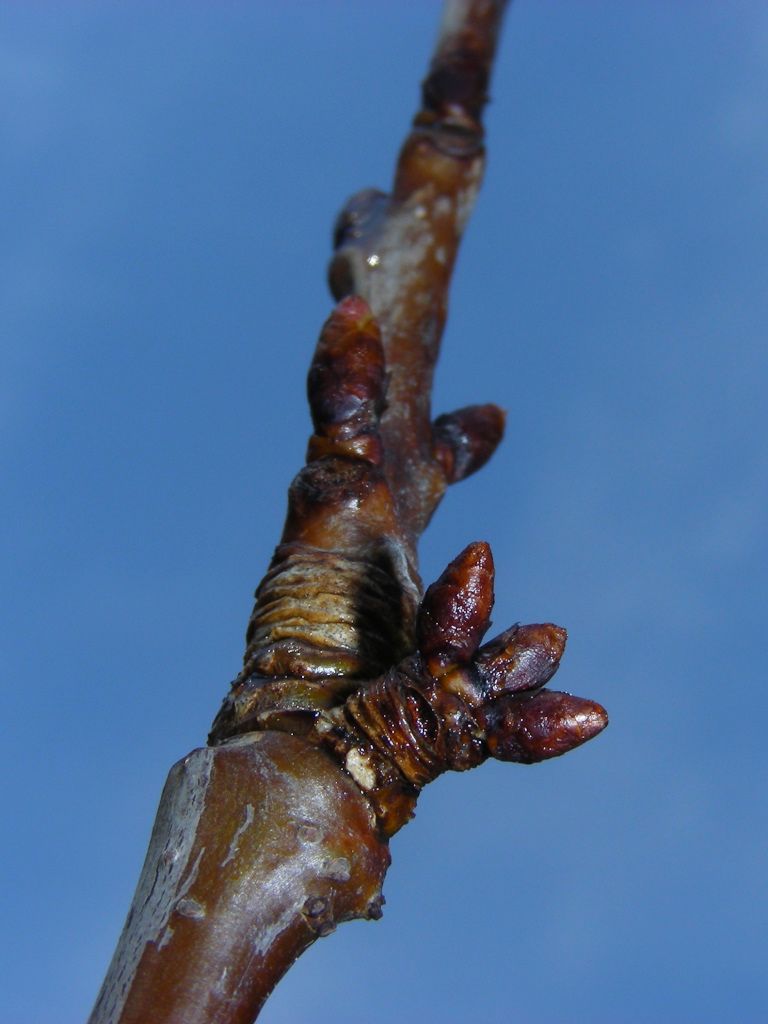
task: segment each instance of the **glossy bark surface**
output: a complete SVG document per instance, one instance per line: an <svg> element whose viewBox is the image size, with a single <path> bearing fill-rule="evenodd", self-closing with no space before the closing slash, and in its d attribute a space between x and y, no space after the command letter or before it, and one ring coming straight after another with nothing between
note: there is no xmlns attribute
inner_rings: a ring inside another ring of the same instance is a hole
<svg viewBox="0 0 768 1024"><path fill-rule="evenodd" d="M337 223L330 283L338 304L324 325L309 371L308 394L314 427L305 464L291 485L283 534L257 594L247 633L244 663L212 726L209 748L194 751L171 770L134 903L90 1024L250 1024L276 982L310 943L346 919L380 916L382 882L389 860L388 839L410 819L421 788L444 771L470 769L490 757L528 763L563 754L596 735L608 721L597 703L541 689L560 665L566 631L552 624L512 627L483 646L493 601L493 560L487 543L467 546L422 596L416 543L448 486L482 467L502 438L505 415L494 405L469 406L431 420L430 395L457 248L482 176L484 149L481 116L505 0L449 0L417 115L398 159L391 196L370 189L350 199Z"/></svg>
<svg viewBox="0 0 768 1024"><path fill-rule="evenodd" d="M280 733L260 732L215 748L196 749L172 768L162 796L150 845L131 911L106 982L90 1019L92 1024L249 1024L284 971L313 940L346 919L381 916L381 884L390 859L388 849L378 838L371 810L352 780L316 748L301 739Z"/></svg>

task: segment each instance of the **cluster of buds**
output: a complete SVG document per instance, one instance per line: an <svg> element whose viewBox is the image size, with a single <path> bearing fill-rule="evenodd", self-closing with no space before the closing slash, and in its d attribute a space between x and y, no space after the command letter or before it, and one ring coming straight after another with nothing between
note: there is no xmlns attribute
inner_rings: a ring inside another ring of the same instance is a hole
<svg viewBox="0 0 768 1024"><path fill-rule="evenodd" d="M470 544L426 591L417 619L417 651L367 687L359 689L341 706L320 714L314 728L319 741L339 758L372 803L384 835L391 835L410 819L420 789L446 770L468 770L489 758L531 764L565 753L597 735L608 724L605 710L596 702L543 688L557 670L565 646L566 630L551 624L514 626L482 646L481 640L488 627L493 599L493 565L490 547L483 542Z"/></svg>
<svg viewBox="0 0 768 1024"><path fill-rule="evenodd" d="M382 834L389 837L410 818L420 789L445 770L466 770L491 757L528 764L561 754L595 736L608 723L604 709L593 702L543 688L557 668L565 646L566 631L552 624L515 626L482 646L493 602L493 560L487 543L471 543L427 590L421 603L414 534L388 466L382 421L391 408L380 329L365 300L351 295L340 302L323 328L309 373L308 392L314 427L305 464L290 487L285 528L269 570L259 587L248 630L244 666L215 721L210 740L217 744L236 734L269 729L305 736L331 754L356 781L374 808ZM435 472L426 507L435 506L447 485L462 479L484 464L503 434L503 414L495 405L471 406L437 418L431 426L428 457Z"/></svg>
<svg viewBox="0 0 768 1024"><path fill-rule="evenodd" d="M338 705L367 680L374 679L413 651L421 585L417 569L416 536L404 519L401 493L392 484L382 442L382 416L392 409L380 329L366 301L354 296L341 300L322 329L308 376L308 394L314 429L309 440L306 463L290 485L284 530L268 571L259 586L246 637L245 663L212 727L211 740L217 743L237 733L270 728L305 733L316 710ZM465 478L486 463L503 434L504 415L494 404L467 407L439 417L432 426L429 454L437 473L430 508L438 502L447 485Z"/></svg>

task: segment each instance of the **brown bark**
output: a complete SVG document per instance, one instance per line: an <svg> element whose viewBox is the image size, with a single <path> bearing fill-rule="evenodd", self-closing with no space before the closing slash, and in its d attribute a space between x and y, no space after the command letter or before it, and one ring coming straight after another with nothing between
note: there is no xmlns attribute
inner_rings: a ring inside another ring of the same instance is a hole
<svg viewBox="0 0 768 1024"><path fill-rule="evenodd" d="M169 774L134 902L105 985L91 1019L138 1024L159 1021L247 1024L290 962L317 937L347 918L381 916L381 882L389 862L388 851L371 826L372 814L351 779L303 739L269 731L254 734L224 746L196 749L176 765Z"/></svg>
<svg viewBox="0 0 768 1024"><path fill-rule="evenodd" d="M490 757L527 764L562 754L600 732L608 718L596 703L542 688L558 668L566 632L551 624L513 627L483 645L493 600L493 560L486 543L469 544L422 597L416 543L448 486L484 465L503 435L503 413L493 405L468 407L431 421L430 389L446 314L448 287L459 241L481 180L484 156L481 116L505 1L448 0L437 46L422 93L422 105L399 156L391 196L369 190L350 199L337 222L329 283L338 303L322 331L308 377L308 393L314 428L305 465L291 485L284 532L258 591L246 638L244 665L213 724L208 747L191 752L169 775L134 902L90 1024L250 1023L282 974L313 940L351 917L380 917L382 882L389 862L388 839L411 818L420 789L444 770L468 770Z"/></svg>

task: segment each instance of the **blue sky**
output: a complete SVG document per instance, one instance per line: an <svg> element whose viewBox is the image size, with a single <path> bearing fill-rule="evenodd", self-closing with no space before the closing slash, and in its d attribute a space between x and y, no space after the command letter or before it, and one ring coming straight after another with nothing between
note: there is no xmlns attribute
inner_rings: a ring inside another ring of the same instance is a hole
<svg viewBox="0 0 768 1024"><path fill-rule="evenodd" d="M603 701L612 716L608 732L569 758L530 768L496 764L439 780L423 794L416 820L394 839L383 921L346 925L308 951L279 987L259 1020L269 1024L335 1021L343 1004L362 1022L531 1022L765 1021L768 1010L765 940L768 829L764 724L768 703L759 647L765 634L768 482L765 331L768 320L768 12L764 5L521 0L510 11L493 86L487 179L460 258L435 394L435 412L491 400L509 409L507 441L482 473L451 491L422 542L422 571L428 581L471 539L489 539L497 562L496 626L553 619L571 634L557 686ZM0 295L1 549L5 827L1 1024L77 1024L87 1016L130 902L165 774L172 763L200 742L240 660L252 594L280 533L286 486L301 463L309 424L303 384L315 337L331 306L324 282L332 218L347 195L366 185L386 186L436 31L436 1L84 3L0 5L2 220Z"/></svg>

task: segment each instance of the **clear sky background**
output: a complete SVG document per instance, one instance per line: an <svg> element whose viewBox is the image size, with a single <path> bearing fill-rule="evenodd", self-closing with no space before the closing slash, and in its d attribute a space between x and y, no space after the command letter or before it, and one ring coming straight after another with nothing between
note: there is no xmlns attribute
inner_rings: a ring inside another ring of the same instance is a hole
<svg viewBox="0 0 768 1024"><path fill-rule="evenodd" d="M569 647L555 685L604 702L612 717L607 733L567 758L531 768L497 764L439 780L422 795L416 820L394 838L383 921L348 924L314 946L280 984L260 1019L266 1024L360 1022L535 1024L760 1021L768 1020L766 742L766 352L768 241L768 8L761 2L518 0L509 14L493 86L487 180L461 254L435 394L435 412L491 400L509 409L507 441L483 472L450 492L422 543L422 571L428 581L471 539L489 539L497 562L496 626L551 619L569 628ZM440 6L433 0L23 3L0 2L1 168L0 322L3 806L0 1024L80 1024L86 1017L108 964L141 867L159 793L170 765L200 743L240 661L252 594L281 530L286 486L302 462L309 425L303 382L316 335L331 306L324 279L333 216L351 191L388 182L434 39Z"/></svg>

